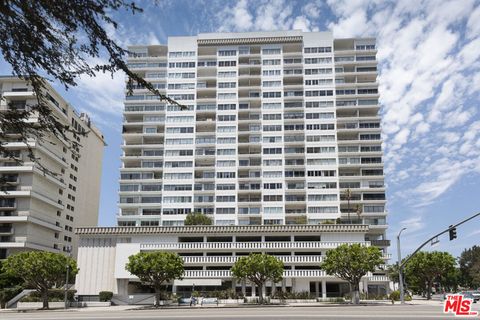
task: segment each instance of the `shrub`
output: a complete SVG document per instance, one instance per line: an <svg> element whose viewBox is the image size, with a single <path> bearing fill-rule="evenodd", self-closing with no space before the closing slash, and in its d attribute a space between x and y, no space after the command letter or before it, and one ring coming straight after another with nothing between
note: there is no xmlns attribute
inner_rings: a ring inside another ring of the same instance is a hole
<svg viewBox="0 0 480 320"><path fill-rule="evenodd" d="M400 299L400 293L397 289L396 291L392 291L390 294L389 298L390 300L399 301Z"/></svg>
<svg viewBox="0 0 480 320"><path fill-rule="evenodd" d="M62 289L50 289L48 295L49 293L49 302L59 302L64 301L64 295L65 291ZM40 293L36 291L35 291L19 300L22 302L42 302L42 298ZM68 290L67 295L67 300L70 301L74 301L74 296L76 292L76 290Z"/></svg>
<svg viewBox="0 0 480 320"><path fill-rule="evenodd" d="M100 291L99 294L99 300L102 302L106 302L111 300L113 296L113 292L107 291Z"/></svg>
<svg viewBox="0 0 480 320"><path fill-rule="evenodd" d="M8 301L13 298L23 290L23 287L21 286L14 286L16 287L5 288L1 288L0 291L0 308L5 308L5 306Z"/></svg>

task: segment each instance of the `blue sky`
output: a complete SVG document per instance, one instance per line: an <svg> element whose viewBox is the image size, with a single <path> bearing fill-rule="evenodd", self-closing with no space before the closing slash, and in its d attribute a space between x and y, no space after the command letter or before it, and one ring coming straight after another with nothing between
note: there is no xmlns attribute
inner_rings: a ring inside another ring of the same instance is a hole
<svg viewBox="0 0 480 320"><path fill-rule="evenodd" d="M480 118L479 114L480 70L480 1L467 0L453 1L374 1L362 0L328 1L255 1L172 0L159 2L157 6L149 2L138 2L145 12L133 16L127 12L116 13L112 16L119 22L119 29L109 28L111 36L123 45L166 43L167 36L194 35L200 32L276 30L301 29L305 31L332 30L335 37L377 36L381 96L390 229L387 236L392 242L391 252L396 256L395 234L403 227L409 228L402 234L402 250L404 255L412 251L429 236L480 210ZM81 78L78 86L65 92L60 86L55 86L78 110L88 112L103 132L107 142L104 159L99 224L105 226L115 224L119 171L124 77L121 73L113 75L100 75L95 78ZM442 237L434 250L446 250L457 256L464 248L480 244L480 217L458 229L458 239L450 242L447 235ZM1 73L8 73L9 67L0 62Z"/></svg>

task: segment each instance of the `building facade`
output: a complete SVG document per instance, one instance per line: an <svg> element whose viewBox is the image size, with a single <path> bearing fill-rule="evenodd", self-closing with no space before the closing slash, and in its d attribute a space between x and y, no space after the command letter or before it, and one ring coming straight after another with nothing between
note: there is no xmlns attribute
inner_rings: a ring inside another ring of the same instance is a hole
<svg viewBox="0 0 480 320"><path fill-rule="evenodd" d="M278 290L293 292L308 292L312 297L325 298L342 297L349 292L348 284L325 273L320 266L326 251L340 245L357 243L368 246L370 242L363 240L369 229L367 225L272 225L226 226L146 227L114 227L80 228L76 230L80 237L78 260L79 273L76 280L77 295L83 296L95 296L101 291L113 291L116 303L150 303L153 295L147 288L140 286L137 278L129 273L125 268L129 256L140 252L163 251L177 252L183 259L185 266L184 278L166 284L165 291L175 293L181 297L190 297L193 290L204 293L209 291L231 289L248 297L258 296L258 292L252 284L236 280L232 277L230 269L237 259L252 252L272 254L282 260L285 268L282 281L278 283L267 283L264 293L268 295ZM388 287L388 280L383 270L364 276L361 282L361 291L373 294L384 294ZM383 259L387 260L389 256L385 254Z"/></svg>
<svg viewBox="0 0 480 320"><path fill-rule="evenodd" d="M130 47L129 67L149 81L159 90L184 106L166 104L141 86L135 86L132 95L126 95L123 130L123 150L119 197L118 228L80 228L79 267L76 284L79 295L96 295L103 290L113 291L121 303L146 293L135 278L124 269L129 255L144 251L161 250L178 252L184 258L186 271L183 279L172 282L166 289L188 297L193 287L201 290L232 288L248 296L257 294L250 284L234 282L229 270L238 257L253 252L269 253L279 257L285 262L284 282L267 285L267 293L277 290L306 291L320 298L342 296L348 289L346 283L324 273L319 266L326 251L344 243L358 243L380 247L387 262L386 218L375 39L336 39L328 32L281 31L273 32L201 34L194 37L170 37L167 45ZM388 289L388 280L383 269L362 279L362 290L384 294ZM215 226L183 226L186 215L193 212L209 215Z"/></svg>
<svg viewBox="0 0 480 320"><path fill-rule="evenodd" d="M38 165L31 161L28 155L27 144L21 142L15 132L8 133L6 141L1 141L3 147L16 152L17 159L22 160L21 164L3 155L0 155L0 176L4 182L0 196L0 259L5 259L8 255L24 250L42 250L54 252L64 252L71 251L75 257L78 237L74 233L75 227L97 225L103 151L105 143L102 133L92 124L86 114L79 115L51 86L47 85L45 94L53 114L64 124L73 126L78 132L85 131L87 135L69 133L71 139L75 139L79 144L77 150L70 150L64 141L52 136L46 136L44 141L30 140L28 144L38 161ZM14 77L0 77L0 112L4 112L10 108L24 110L37 103L32 87L25 81ZM36 121L34 114L29 121ZM42 169L47 168L52 174Z"/></svg>
<svg viewBox="0 0 480 320"><path fill-rule="evenodd" d="M197 212L209 215L217 225L259 225L303 223L314 224L335 222L370 225L367 239L386 246L385 232L387 227L379 109L375 39L334 39L330 32L281 31L273 32L201 34L194 37L169 37L167 46L136 46L130 48L129 67L153 83L156 88L185 106L187 110L163 103L145 89L137 87L132 95L126 95L123 131L124 141L120 184L118 226L182 226L187 213Z"/></svg>

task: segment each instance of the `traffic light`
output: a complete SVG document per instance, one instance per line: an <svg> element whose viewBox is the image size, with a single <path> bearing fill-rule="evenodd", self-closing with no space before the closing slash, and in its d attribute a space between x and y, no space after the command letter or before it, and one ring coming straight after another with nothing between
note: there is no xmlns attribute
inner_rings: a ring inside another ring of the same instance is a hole
<svg viewBox="0 0 480 320"><path fill-rule="evenodd" d="M449 228L449 237L450 241L456 239L457 237L457 233L456 229L452 224Z"/></svg>

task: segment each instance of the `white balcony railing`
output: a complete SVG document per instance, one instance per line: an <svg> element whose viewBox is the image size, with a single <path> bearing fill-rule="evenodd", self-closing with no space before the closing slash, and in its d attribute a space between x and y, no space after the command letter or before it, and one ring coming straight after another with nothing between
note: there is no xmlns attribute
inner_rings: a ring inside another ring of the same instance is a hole
<svg viewBox="0 0 480 320"><path fill-rule="evenodd" d="M240 257L236 256L190 256L186 257L183 257L184 262L187 264L232 264L236 262ZM323 258L324 257L318 256L276 256L286 264L295 263L321 263Z"/></svg>
<svg viewBox="0 0 480 320"><path fill-rule="evenodd" d="M369 246L370 242L210 242L202 243L198 242L190 243L183 243L170 242L166 243L148 243L139 245L141 250L213 250L217 249L224 250L248 250L257 249L261 250L270 249L332 249L342 244L353 244L358 243Z"/></svg>
<svg viewBox="0 0 480 320"><path fill-rule="evenodd" d="M231 270L186 270L182 278L232 278ZM283 278L314 278L323 277L334 278L333 276L326 274L326 272L322 270L285 270L283 274ZM367 276L367 281L378 282L388 282L389 280L387 276Z"/></svg>

